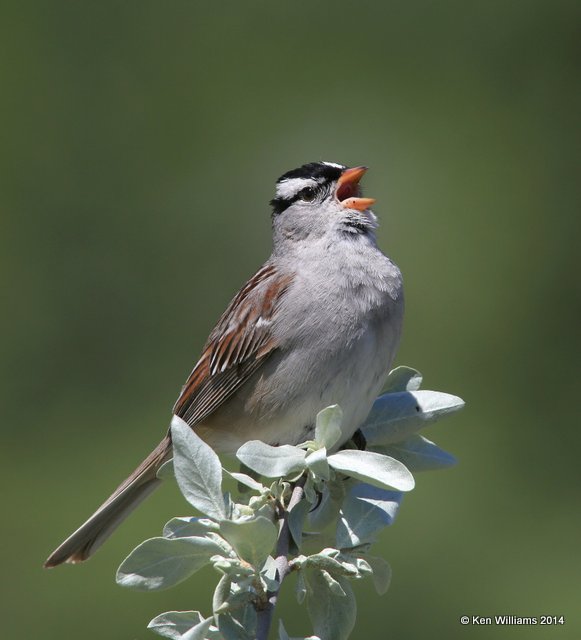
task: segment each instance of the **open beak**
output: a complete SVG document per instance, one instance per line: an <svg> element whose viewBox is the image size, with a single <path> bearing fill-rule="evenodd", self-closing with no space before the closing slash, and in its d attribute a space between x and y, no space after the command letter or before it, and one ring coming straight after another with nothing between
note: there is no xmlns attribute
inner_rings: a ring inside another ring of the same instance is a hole
<svg viewBox="0 0 581 640"><path fill-rule="evenodd" d="M337 185L336 196L343 207L362 211L368 208L375 203L375 199L371 198L366 198L360 197L359 181L367 170L367 167L361 166L344 170L338 180Z"/></svg>

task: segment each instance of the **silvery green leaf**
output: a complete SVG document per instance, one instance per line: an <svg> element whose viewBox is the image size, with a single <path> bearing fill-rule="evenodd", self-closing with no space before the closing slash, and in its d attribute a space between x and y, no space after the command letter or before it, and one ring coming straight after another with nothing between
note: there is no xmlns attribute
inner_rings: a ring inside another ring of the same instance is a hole
<svg viewBox="0 0 581 640"><path fill-rule="evenodd" d="M279 619L279 640L320 640L317 636L299 637L301 638L293 637L291 638L286 631L283 624L282 619Z"/></svg>
<svg viewBox="0 0 581 640"><path fill-rule="evenodd" d="M227 519L237 520L246 517L251 517L255 515L255 511L254 506L257 506L257 501L253 501L253 503L248 505L241 503L236 503L232 511L232 516Z"/></svg>
<svg viewBox="0 0 581 640"><path fill-rule="evenodd" d="M208 532L205 536L207 538L214 541L221 549L221 554L226 557L234 558L235 552L233 548L227 540L219 533L212 532Z"/></svg>
<svg viewBox="0 0 581 640"><path fill-rule="evenodd" d="M306 452L293 446L285 445L274 447L260 441L254 440L246 443L239 448L236 454L237 458L247 466L257 472L264 476L273 478L286 476L295 473L299 472L305 468L305 460Z"/></svg>
<svg viewBox="0 0 581 640"><path fill-rule="evenodd" d="M214 568L218 571L229 576L233 579L239 580L244 576L254 575L254 570L247 562L240 560L237 556L236 558L226 557L219 555L214 555L210 560Z"/></svg>
<svg viewBox="0 0 581 640"><path fill-rule="evenodd" d="M422 377L421 373L414 369L406 366L401 366L392 370L389 374L384 387L384 392L389 393L407 391L414 391L420 388L422 381Z"/></svg>
<svg viewBox="0 0 581 640"><path fill-rule="evenodd" d="M335 531L317 532L303 531L303 538L302 551L309 554L316 554L322 547L335 545L336 542L334 532Z"/></svg>
<svg viewBox="0 0 581 640"><path fill-rule="evenodd" d="M209 532L215 532L219 531L219 525L213 520L204 518L186 517L176 517L167 522L163 530L163 536L167 538L177 538L197 536L203 536Z"/></svg>
<svg viewBox="0 0 581 640"><path fill-rule="evenodd" d="M332 575L327 571L321 568L321 574L326 583L328 588L334 596L345 597L346 594L341 585L338 581L334 579Z"/></svg>
<svg viewBox="0 0 581 640"><path fill-rule="evenodd" d="M265 517L270 520L274 520L275 510L272 502L268 502L262 505L255 513L256 516L261 516Z"/></svg>
<svg viewBox="0 0 581 640"><path fill-rule="evenodd" d="M232 581L228 575L223 575L220 579L213 593L212 606L213 613L219 613L224 604L227 603L230 594Z"/></svg>
<svg viewBox="0 0 581 640"><path fill-rule="evenodd" d="M232 500L231 493L228 491L223 493L223 497L225 513L225 517L229 520L234 518L235 512L237 511L237 507L236 503Z"/></svg>
<svg viewBox="0 0 581 640"><path fill-rule="evenodd" d="M234 548L240 557L258 569L260 569L262 565L271 552L276 542L277 536L277 530L274 524L261 515L252 519L235 521L222 521L221 526L221 532L223 536Z"/></svg>
<svg viewBox="0 0 581 640"><path fill-rule="evenodd" d="M291 640L290 636L289 636L284 627L282 619L279 619L279 640Z"/></svg>
<svg viewBox="0 0 581 640"><path fill-rule="evenodd" d="M300 549L302 542L302 535L305 519L312 505L305 498L296 503L290 511L288 517L288 522L291 535L298 549Z"/></svg>
<svg viewBox="0 0 581 640"><path fill-rule="evenodd" d="M297 601L300 606L304 601L307 593L307 589L304 575L304 571L300 570L298 573L296 585L295 589L295 593Z"/></svg>
<svg viewBox="0 0 581 640"><path fill-rule="evenodd" d="M253 595L249 590L240 595L246 596L247 601L245 606L233 607L232 614L233 619L235 619L246 632L251 632L254 639L257 620L257 613L253 603L249 601Z"/></svg>
<svg viewBox="0 0 581 640"><path fill-rule="evenodd" d="M392 570L388 562L381 557L371 556L366 556L366 559L373 571L373 575L372 575L374 586L378 594L382 595L387 592L391 581Z"/></svg>
<svg viewBox="0 0 581 640"><path fill-rule="evenodd" d="M255 491L260 492L267 490L265 486L250 476L246 474L238 472L233 472L227 471L228 474L234 479L241 484Z"/></svg>
<svg viewBox="0 0 581 640"><path fill-rule="evenodd" d="M328 480L330 476L330 471L327 459L327 450L325 446L308 454L306 458L306 462L307 468L313 472L317 476L325 480Z"/></svg>
<svg viewBox="0 0 581 640"><path fill-rule="evenodd" d="M213 621L213 616L203 620L194 627L188 631L182 636L181 640L205 640L208 632Z"/></svg>
<svg viewBox="0 0 581 640"><path fill-rule="evenodd" d="M317 414L315 430L315 441L329 450L338 442L342 435L341 426L343 418L343 413L341 409L338 405L333 405L324 409Z"/></svg>
<svg viewBox="0 0 581 640"><path fill-rule="evenodd" d="M323 574L317 569L310 569L305 572L307 587L307 608L313 627L314 633L322 640L347 640L355 624L356 612L356 602L350 585L347 578L341 577L336 579L345 595L337 595L330 590Z"/></svg>
<svg viewBox="0 0 581 640"><path fill-rule="evenodd" d="M171 428L174 457L174 470L177 482L183 495L189 503L204 514L219 520L223 519L226 514L221 486L222 480L222 468L217 454L193 432L190 426L178 417L174 416L171 424Z"/></svg>
<svg viewBox="0 0 581 640"><path fill-rule="evenodd" d="M303 488L304 494L307 501L311 504L316 504L318 500L318 494L315 488L313 478L311 474L309 474Z"/></svg>
<svg viewBox="0 0 581 640"><path fill-rule="evenodd" d="M318 506L309 513L309 525L317 529L323 529L332 522L336 522L341 505L346 494L346 490L352 481L343 481L343 479L336 479L325 484L322 493L322 497Z"/></svg>
<svg viewBox="0 0 581 640"><path fill-rule="evenodd" d="M264 562L263 567L261 572L263 575L267 575L270 580L275 580L277 575L277 565L275 560L273 556L269 555Z"/></svg>
<svg viewBox="0 0 581 640"><path fill-rule="evenodd" d="M201 622L204 619L198 611L168 611L157 616L150 621L147 628L164 637L174 640L180 640L185 632L191 629Z"/></svg>
<svg viewBox="0 0 581 640"><path fill-rule="evenodd" d="M303 554L299 554L291 560L290 565L290 566L292 570L301 569L303 568L306 562L307 558L308 557Z"/></svg>
<svg viewBox="0 0 581 640"><path fill-rule="evenodd" d="M320 570L324 570L334 575L354 576L357 575L357 570L348 568L329 554L330 553L324 553L330 551L329 548L320 553L311 555L306 558L306 566L313 566ZM338 555L338 550L331 550L336 551Z"/></svg>
<svg viewBox="0 0 581 640"><path fill-rule="evenodd" d="M277 579L278 574L278 570L276 562L272 556L268 556L265 561L261 572L261 576L264 581L266 585L266 589L270 591L275 591L280 587L280 583Z"/></svg>
<svg viewBox="0 0 581 640"><path fill-rule="evenodd" d="M358 573L362 576L373 574L373 570L367 560L363 558L359 557L356 560L356 568Z"/></svg>
<svg viewBox="0 0 581 640"><path fill-rule="evenodd" d="M122 586L144 591L166 589L184 580L210 562L210 558L214 555L222 552L221 547L211 540L204 537L192 537L171 539L160 537L146 540L133 550L120 566L117 572L116 581Z"/></svg>
<svg viewBox="0 0 581 640"><path fill-rule="evenodd" d="M338 548L349 548L358 546L365 543L374 541L378 531L391 524L396 516L402 497L401 493L377 488L367 484L358 484L351 489L342 506L336 532L336 543Z"/></svg>
<svg viewBox="0 0 581 640"><path fill-rule="evenodd" d="M415 434L402 441L388 445L373 447L373 450L384 455L391 456L400 461L411 471L416 471L437 470L454 466L457 462L454 456L440 448L436 444L419 434Z"/></svg>
<svg viewBox="0 0 581 640"><path fill-rule="evenodd" d="M162 480L172 480L175 476L173 466L173 459L170 459L161 465L156 474L157 477Z"/></svg>
<svg viewBox="0 0 581 640"><path fill-rule="evenodd" d="M400 462L391 457L368 451L350 450L342 450L328 457L329 465L338 471L378 487L392 487L401 491L408 491L414 488L415 483L412 475L406 467Z"/></svg>
<svg viewBox="0 0 581 640"><path fill-rule="evenodd" d="M239 561L216 554L210 558L211 563L216 570L226 574L231 574L233 565L239 563Z"/></svg>
<svg viewBox="0 0 581 640"><path fill-rule="evenodd" d="M464 406L463 400L456 396L439 392L419 390L384 394L376 400L365 422L361 428L368 445L389 444L403 440L414 433L447 414L457 411Z"/></svg>
<svg viewBox="0 0 581 640"><path fill-rule="evenodd" d="M231 608L230 614L237 618L239 617L236 611L246 605L252 602L255 597L256 593L254 588L256 584L256 579L254 575L252 577L239 580L233 585L233 589L228 601Z"/></svg>
<svg viewBox="0 0 581 640"><path fill-rule="evenodd" d="M344 568L350 575L350 577L360 577L357 562L357 556L353 555L349 550L340 550L331 548L323 551L329 553L330 551L332 556L341 563Z"/></svg>
<svg viewBox="0 0 581 640"><path fill-rule="evenodd" d="M229 614L219 614L217 617L218 628L224 639L225 640L254 640L255 636L254 629L248 630Z"/></svg>

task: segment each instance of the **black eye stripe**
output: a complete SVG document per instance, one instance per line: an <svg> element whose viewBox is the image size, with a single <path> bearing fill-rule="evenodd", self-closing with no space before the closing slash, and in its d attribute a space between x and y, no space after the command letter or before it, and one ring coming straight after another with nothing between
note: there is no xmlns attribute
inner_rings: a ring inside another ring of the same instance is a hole
<svg viewBox="0 0 581 640"><path fill-rule="evenodd" d="M296 202L300 199L300 192L291 197L287 199L279 198L272 199L270 203L273 209L273 214L278 215L286 210L290 206Z"/></svg>
<svg viewBox="0 0 581 640"><path fill-rule="evenodd" d="M271 200L270 204L273 210L273 215L278 215L284 212L290 206L303 198L303 195L306 190L313 190L314 194L313 198L304 201L307 202L312 202L318 199L323 200L327 197L331 190L331 185L323 183L315 186L304 187L291 197L287 198L278 197Z"/></svg>

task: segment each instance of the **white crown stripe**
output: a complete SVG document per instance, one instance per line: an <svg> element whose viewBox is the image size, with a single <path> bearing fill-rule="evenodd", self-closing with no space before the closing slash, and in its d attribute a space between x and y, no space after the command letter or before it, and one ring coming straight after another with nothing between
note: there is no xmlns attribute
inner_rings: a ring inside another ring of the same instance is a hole
<svg viewBox="0 0 581 640"><path fill-rule="evenodd" d="M317 186L318 182L314 179L310 178L289 178L279 182L276 188L276 198L289 199L291 198L304 188L310 186Z"/></svg>

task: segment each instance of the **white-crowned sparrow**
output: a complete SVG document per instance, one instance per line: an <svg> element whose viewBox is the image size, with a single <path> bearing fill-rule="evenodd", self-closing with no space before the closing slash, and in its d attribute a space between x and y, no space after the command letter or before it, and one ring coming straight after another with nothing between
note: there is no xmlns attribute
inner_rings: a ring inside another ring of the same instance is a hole
<svg viewBox="0 0 581 640"><path fill-rule="evenodd" d="M277 181L275 198L271 202L273 213L273 252L269 259L236 295L209 336L201 356L185 384L173 410L217 451L233 453L244 443L257 438L272 445L300 443L312 437L316 414L328 405L339 404L344 412L342 445L362 424L389 371L399 340L403 314L402 277L397 266L378 249L375 236L376 217L368 208L375 200L361 197L359 182L366 167L349 168L330 162L313 162L285 174ZM50 555L44 566L51 567L64 562L80 562L91 556L121 522L161 482L155 475L162 463L171 457L171 442L169 434L88 520Z"/></svg>

